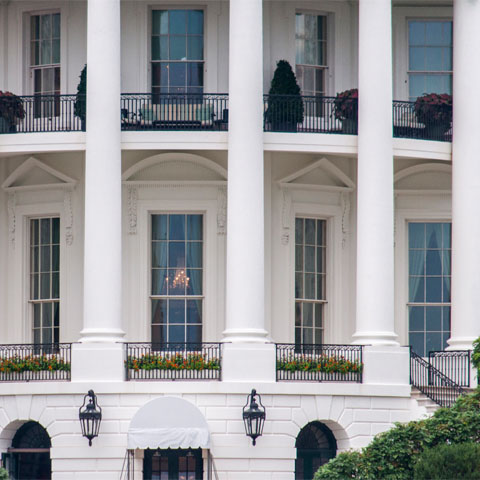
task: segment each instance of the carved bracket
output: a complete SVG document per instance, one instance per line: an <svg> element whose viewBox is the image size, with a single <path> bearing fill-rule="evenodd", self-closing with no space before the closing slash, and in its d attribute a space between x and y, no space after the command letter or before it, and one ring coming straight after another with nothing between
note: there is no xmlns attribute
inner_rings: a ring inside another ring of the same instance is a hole
<svg viewBox="0 0 480 480"><path fill-rule="evenodd" d="M291 217L292 201L291 194L289 190L285 188L281 189L282 195L282 227L281 244L286 246L289 242L290 238L290 223Z"/></svg>
<svg viewBox="0 0 480 480"><path fill-rule="evenodd" d="M7 210L8 208L8 222L9 240L13 249L15 249L15 245L16 223L16 194L13 190L13 192L9 192L8 197Z"/></svg>
<svg viewBox="0 0 480 480"><path fill-rule="evenodd" d="M133 186L128 186L128 206L127 208L128 212L128 216L129 226L128 233L133 235L137 233L137 211L138 191L137 187Z"/></svg>
<svg viewBox="0 0 480 480"><path fill-rule="evenodd" d="M71 246L73 242L73 221L72 198L72 190L67 188L64 192L64 207L65 221L64 219L65 225L65 238L67 246Z"/></svg>
<svg viewBox="0 0 480 480"><path fill-rule="evenodd" d="M227 213L227 187L219 187L217 195L217 235L226 235Z"/></svg>
<svg viewBox="0 0 480 480"><path fill-rule="evenodd" d="M347 241L349 232L350 216L351 203L350 200L350 194L347 192L342 192L340 196L341 205L342 209L342 248L345 248Z"/></svg>

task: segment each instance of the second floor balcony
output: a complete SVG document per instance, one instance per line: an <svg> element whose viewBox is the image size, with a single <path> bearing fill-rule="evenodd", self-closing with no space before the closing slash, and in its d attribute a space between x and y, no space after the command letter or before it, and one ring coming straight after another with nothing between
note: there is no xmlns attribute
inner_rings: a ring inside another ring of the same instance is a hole
<svg viewBox="0 0 480 480"><path fill-rule="evenodd" d="M133 93L120 95L121 127L122 131L228 131L229 113L228 94L221 93L193 94L166 94ZM315 134L358 135L358 104L356 99L338 99L340 97L308 96L263 95L264 132L290 133L294 132ZM0 97L0 134L62 132L77 132L86 130L85 99L76 95L35 95L35 96ZM450 142L452 138L452 105L438 105L434 100L421 103L394 100L392 105L393 127L393 137L411 139Z"/></svg>

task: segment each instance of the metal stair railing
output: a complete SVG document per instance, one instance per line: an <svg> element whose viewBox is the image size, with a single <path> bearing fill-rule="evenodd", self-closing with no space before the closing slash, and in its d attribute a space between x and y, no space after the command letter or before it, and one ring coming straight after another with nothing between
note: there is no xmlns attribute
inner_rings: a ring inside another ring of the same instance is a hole
<svg viewBox="0 0 480 480"><path fill-rule="evenodd" d="M410 347L410 383L426 396L439 405L443 407L449 407L453 405L458 398L467 392L463 388L416 353Z"/></svg>

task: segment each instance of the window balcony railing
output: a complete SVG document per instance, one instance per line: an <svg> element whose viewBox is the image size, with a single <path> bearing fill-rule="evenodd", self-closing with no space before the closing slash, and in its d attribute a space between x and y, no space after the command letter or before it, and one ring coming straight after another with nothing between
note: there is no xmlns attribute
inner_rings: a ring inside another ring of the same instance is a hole
<svg viewBox="0 0 480 480"><path fill-rule="evenodd" d="M21 381L69 381L71 378L71 343L56 343L54 344L18 344L0 345L0 381L16 382Z"/></svg>
<svg viewBox="0 0 480 480"><path fill-rule="evenodd" d="M228 94L166 94L136 93L121 95L120 105L121 113L121 129L126 131L228 131L229 106ZM339 103L337 97L307 96L264 95L264 132L291 132L357 135L358 112L356 99L344 99ZM10 114L8 120L2 116L2 105L0 102L0 133L70 132L85 131L85 121L82 117L85 110L85 101L75 95L36 95L15 97L21 105L14 119ZM423 112L422 123L415 112L415 102L393 101L393 137L451 142L452 136L452 126L441 120L446 115L436 115L434 105L428 113Z"/></svg>
<svg viewBox="0 0 480 480"><path fill-rule="evenodd" d="M276 361L277 381L351 382L362 383L363 365L362 355L364 346L358 345L316 345L276 344Z"/></svg>
<svg viewBox="0 0 480 480"><path fill-rule="evenodd" d="M228 94L153 94L149 93L143 94L121 94L121 103L122 130L142 131L177 130L195 130L222 131L228 129Z"/></svg>
<svg viewBox="0 0 480 480"><path fill-rule="evenodd" d="M470 387L471 355L471 351L467 350L465 351L429 351L429 362L435 369L439 371L461 387Z"/></svg>
<svg viewBox="0 0 480 480"><path fill-rule="evenodd" d="M125 343L127 357L125 364L127 380L221 380L221 343L164 343L160 344L144 343Z"/></svg>

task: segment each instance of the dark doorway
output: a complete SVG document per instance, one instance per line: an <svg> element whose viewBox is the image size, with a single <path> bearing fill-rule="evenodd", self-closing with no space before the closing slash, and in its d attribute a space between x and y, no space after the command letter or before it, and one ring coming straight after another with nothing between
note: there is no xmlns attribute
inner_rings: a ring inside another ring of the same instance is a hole
<svg viewBox="0 0 480 480"><path fill-rule="evenodd" d="M143 466L143 476L144 480L203 480L203 461L201 449L159 449L155 450L145 450Z"/></svg>
<svg viewBox="0 0 480 480"><path fill-rule="evenodd" d="M336 456L337 446L335 438L333 434L329 428L320 422L311 422L302 429L299 434L296 441L297 456L295 464L295 480L312 480L314 475L318 468Z"/></svg>
<svg viewBox="0 0 480 480"><path fill-rule="evenodd" d="M51 464L50 453L51 443L50 438L46 430L38 422L30 421L21 426L17 431L12 441L12 447L8 448L8 452L4 457L4 461L9 473L11 479L16 480L51 480Z"/></svg>

